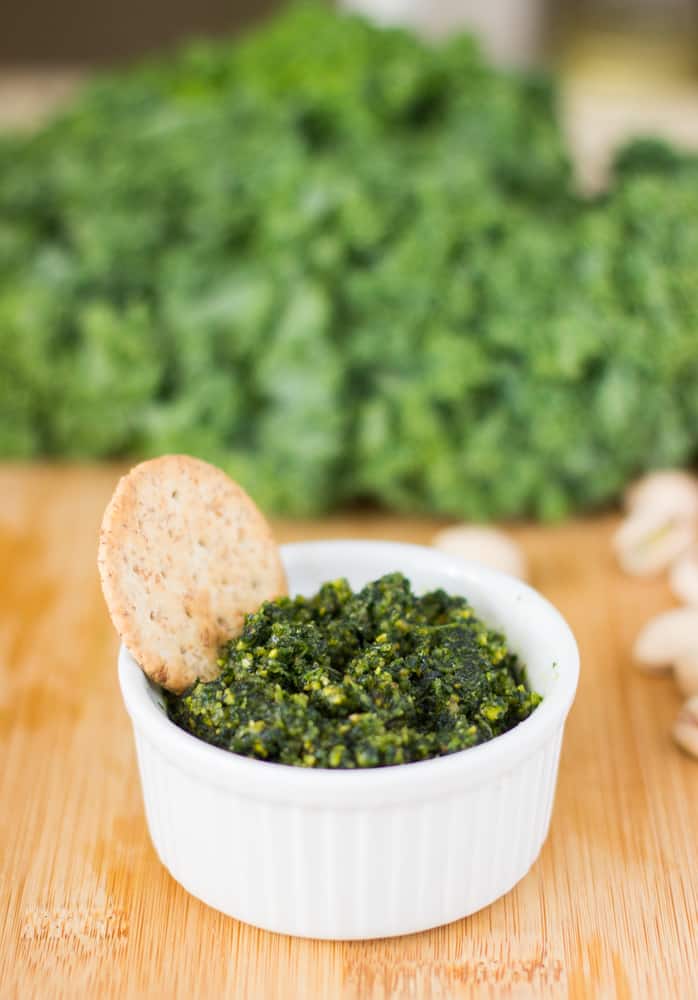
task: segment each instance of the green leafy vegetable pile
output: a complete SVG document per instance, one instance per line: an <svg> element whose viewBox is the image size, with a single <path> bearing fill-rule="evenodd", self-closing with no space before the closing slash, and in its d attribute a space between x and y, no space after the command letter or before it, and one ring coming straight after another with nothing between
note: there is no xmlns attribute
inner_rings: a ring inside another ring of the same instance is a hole
<svg viewBox="0 0 698 1000"><path fill-rule="evenodd" d="M542 698L526 686L521 665L501 634L487 629L462 597L450 596L440 589L416 598L402 573L387 574L354 593L345 579L324 584L313 598L279 598L247 617L242 634L224 647L217 680L197 683L183 695L166 694L168 715L182 728L205 741L246 756L305 767L370 767L403 763L447 754L485 742L513 728L531 714Z"/></svg>
<svg viewBox="0 0 698 1000"><path fill-rule="evenodd" d="M101 457L187 451L215 461L244 483L268 510L296 513L322 511L359 496L400 508L478 517L529 514L552 518L613 499L629 477L650 466L690 462L698 444L698 169L696 161L649 142L621 154L609 193L591 202L575 197L551 86L545 79L506 75L487 66L468 37L429 47L404 32L382 30L316 6L294 7L240 43L196 43L175 56L95 81L70 109L35 134L0 136L0 455Z"/></svg>

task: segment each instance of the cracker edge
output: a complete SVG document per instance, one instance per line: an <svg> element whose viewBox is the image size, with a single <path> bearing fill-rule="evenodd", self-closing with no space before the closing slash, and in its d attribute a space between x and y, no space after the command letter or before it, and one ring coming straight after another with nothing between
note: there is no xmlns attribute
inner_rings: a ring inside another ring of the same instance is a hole
<svg viewBox="0 0 698 1000"><path fill-rule="evenodd" d="M261 529L257 540L271 545L276 554L277 576L273 598L286 595L288 591L287 579L270 524L248 493L221 469L203 460L183 454L167 454L140 462L120 477L104 512L99 533L97 561L102 591L111 621L122 642L147 676L166 690L180 694L194 683L201 675L195 674L183 663L164 664L158 656L156 663L146 650L137 651L138 642L129 645L129 635L134 636L135 631L131 623L131 614L114 580L115 574L111 560L112 553L120 552L121 546L114 542L113 535L116 519L124 513L125 502L140 477L148 474L153 467L173 464L196 466L207 476L224 477L234 488L241 503L251 508Z"/></svg>

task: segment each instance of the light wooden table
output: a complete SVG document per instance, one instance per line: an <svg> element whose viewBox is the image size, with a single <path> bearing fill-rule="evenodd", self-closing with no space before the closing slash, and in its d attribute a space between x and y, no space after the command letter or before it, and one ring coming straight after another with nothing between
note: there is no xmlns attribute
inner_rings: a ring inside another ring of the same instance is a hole
<svg viewBox="0 0 698 1000"><path fill-rule="evenodd" d="M531 559L533 582L560 607L577 634L582 651L582 684L568 724L550 837L532 871L513 892L479 914L434 931L399 939L335 944L293 939L259 931L212 911L185 893L159 864L147 835L128 719L121 704L115 668L116 640L102 603L95 566L97 527L118 471L114 467L61 469L0 467L0 996L4 997L247 997L262 1000L478 996L688 998L696 996L698 905L698 765L675 750L666 734L680 700L670 680L644 677L631 667L628 649L641 622L672 601L664 583L626 579L616 568L608 546L613 520L601 519L548 528L523 526L515 531ZM384 517L335 517L322 522L277 522L278 540L368 536L427 542L437 523Z"/></svg>

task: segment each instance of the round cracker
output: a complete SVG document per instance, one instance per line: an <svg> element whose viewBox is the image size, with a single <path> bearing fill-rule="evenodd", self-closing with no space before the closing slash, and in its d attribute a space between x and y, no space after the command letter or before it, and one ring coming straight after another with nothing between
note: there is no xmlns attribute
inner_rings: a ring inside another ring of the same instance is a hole
<svg viewBox="0 0 698 1000"><path fill-rule="evenodd" d="M269 524L247 494L220 470L206 462L184 455L167 455L139 464L120 480L105 512L100 533L98 563L103 592L113 624L129 651L149 677L171 691L181 692L199 678L209 681L219 673L217 657L221 645L241 631L244 617L263 603L287 592L285 575Z"/></svg>

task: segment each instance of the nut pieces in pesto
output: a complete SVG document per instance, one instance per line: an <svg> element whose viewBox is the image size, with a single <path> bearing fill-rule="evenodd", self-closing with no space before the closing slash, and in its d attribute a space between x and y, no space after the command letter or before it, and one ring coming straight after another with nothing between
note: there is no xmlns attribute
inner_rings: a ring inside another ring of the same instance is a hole
<svg viewBox="0 0 698 1000"><path fill-rule="evenodd" d="M510 729L529 716L542 699L526 685L524 669L502 635L485 627L463 597L451 596L441 589L416 597L404 575L396 572L384 576L355 593L344 579L325 583L314 597L281 598L266 602L246 619L241 636L231 640L221 651L221 673L214 681L198 682L182 695L166 693L168 715L177 725L203 740L236 753L267 761L317 768L362 768L405 763L447 754L482 743Z"/></svg>

